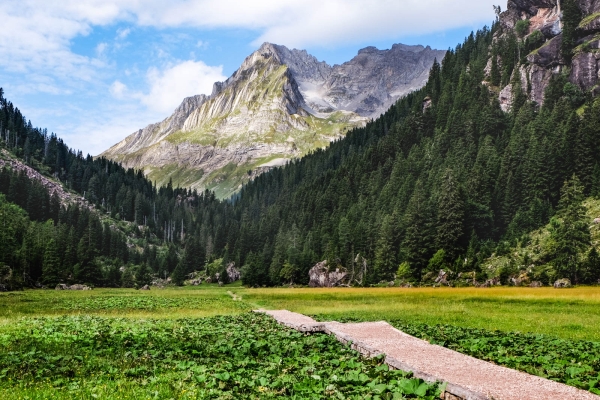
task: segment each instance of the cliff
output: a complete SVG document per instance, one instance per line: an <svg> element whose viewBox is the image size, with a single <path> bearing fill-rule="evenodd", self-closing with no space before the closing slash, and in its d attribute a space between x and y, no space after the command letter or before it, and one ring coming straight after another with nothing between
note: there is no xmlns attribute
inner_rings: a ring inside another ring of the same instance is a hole
<svg viewBox="0 0 600 400"><path fill-rule="evenodd" d="M500 15L499 20L500 27L496 35L495 41L506 39L511 35L517 35L519 44L525 50L531 50L525 57L524 61L514 71L509 84L502 87L499 95L500 103L505 111L509 110L513 97L513 85L516 77L529 100L542 104L544 100L544 93L553 75L562 74L566 75L571 83L577 86L584 92L590 92L596 97L600 92L598 85L600 66L600 0L567 0L573 2L569 4L564 0L507 0L507 10ZM576 12L568 11L569 15L565 17L565 9L572 3ZM569 24L573 25L573 13L578 22L569 30ZM527 45L531 43L537 43L534 49L529 49ZM491 58L486 71L491 72L492 59ZM496 62L501 65L504 61L499 57ZM568 40L572 45L564 45L563 40ZM564 54L565 48L569 48L569 54Z"/></svg>

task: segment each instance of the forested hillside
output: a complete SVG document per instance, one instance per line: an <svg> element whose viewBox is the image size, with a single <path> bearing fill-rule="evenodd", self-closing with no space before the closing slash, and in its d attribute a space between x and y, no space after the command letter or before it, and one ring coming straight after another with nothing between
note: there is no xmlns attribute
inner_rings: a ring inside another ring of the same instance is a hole
<svg viewBox="0 0 600 400"><path fill-rule="evenodd" d="M0 168L0 214L2 221L0 232L0 284L12 289L25 286L54 285L60 282L115 286L130 286L150 283L152 273L164 277L170 276L180 262L189 262L182 250L184 243L190 248L200 248L194 256L194 266L185 264L187 269L194 270L204 265L205 251L211 256L215 249L223 248L226 235L224 222L213 222L227 216L231 207L216 201L211 193L198 194L184 189L174 189L169 185L158 190L139 172L124 169L119 165L104 159L94 159L68 148L62 140L42 129L34 128L14 105L5 99L0 88L0 161L0 165L12 165L19 159L24 168ZM27 174L26 165L31 167L87 200L79 203L61 199L54 191ZM203 239L203 247L195 246L198 237ZM180 269L178 281L182 281L184 272Z"/></svg>
<svg viewBox="0 0 600 400"><path fill-rule="evenodd" d="M402 99L383 116L363 129L357 129L325 151L320 151L291 165L260 177L242 191L236 210L240 223L239 235L229 231L229 257L246 266L246 283L307 282L307 272L314 261L328 259L330 267L343 266L352 271L363 256L368 264L368 283L391 280L397 272L410 281L428 280L442 268L460 272L473 272L480 283L491 276L481 269L481 262L493 253L503 254L527 232L545 224L557 209L566 209L587 195L599 195L600 185L598 131L600 127L600 105L578 87L568 82L566 74L555 74L546 90L544 106L527 101L526 91L513 71L527 61L524 56L542 44L536 34L521 40L514 31L498 33L499 23L492 30L484 29L470 36L464 43L448 53L441 66L435 65L425 88ZM561 189L567 179L577 186L575 176L580 178L583 192L559 206ZM510 83L514 94L508 113L502 111L497 97L501 87ZM555 272L577 277L559 263L568 262L556 255L555 259L545 260L556 267ZM492 54L502 59L502 66L495 62L485 71Z"/></svg>
<svg viewBox="0 0 600 400"><path fill-rule="evenodd" d="M3 218L0 264L5 264L5 283L12 287L39 283L80 282L114 286L146 283L153 276L171 276L180 284L187 273L207 269L208 275L221 274L231 262L242 269L242 280L249 285L278 285L288 283L308 284L308 270L316 263L327 259L330 268L367 269L359 284L372 284L393 279L397 275L409 282L429 281L442 268L472 273L481 282L497 271L484 270L481 265L491 254L501 255L557 214L557 225L567 218L580 218L582 213L572 212L585 197L600 195L599 135L600 104L561 74L554 75L545 92L543 106L527 100L527 90L513 72L528 61L524 56L542 44L534 34L522 40L514 31L498 35L499 23L473 34L432 68L427 86L400 100L381 117L322 150L258 177L230 201L220 202L210 192L198 193L169 186L157 189L142 174L101 158L93 159L69 149L60 139L32 126L11 103L0 96L0 147L84 197L93 208L64 204L22 173L7 169L0 173L0 205ZM562 273L577 278L578 259L557 256L544 261L555 267L548 280ZM508 112L503 112L497 95L506 84L512 84L512 100ZM565 241L573 232L565 228Z"/></svg>

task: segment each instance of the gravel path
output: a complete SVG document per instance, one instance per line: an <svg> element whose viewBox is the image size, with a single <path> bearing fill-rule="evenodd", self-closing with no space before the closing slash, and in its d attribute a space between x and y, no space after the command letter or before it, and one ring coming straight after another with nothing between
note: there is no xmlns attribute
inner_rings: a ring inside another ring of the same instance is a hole
<svg viewBox="0 0 600 400"><path fill-rule="evenodd" d="M468 356L440 346L435 345L401 332L385 322L347 323L330 322L320 323L306 316L288 311L270 311L258 310L274 317L279 323L304 332L324 332L335 335L340 341L351 344L353 348L370 357L385 353L387 364L397 369L413 372L415 376L428 381L442 381L448 383L444 399L487 400L547 400L551 399L570 400L600 400L600 396L559 383L497 365Z"/></svg>

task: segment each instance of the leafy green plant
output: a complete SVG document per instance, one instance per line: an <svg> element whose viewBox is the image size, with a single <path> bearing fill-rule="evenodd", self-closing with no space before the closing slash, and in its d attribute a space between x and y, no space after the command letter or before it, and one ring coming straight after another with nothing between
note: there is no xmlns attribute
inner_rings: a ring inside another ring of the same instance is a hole
<svg viewBox="0 0 600 400"><path fill-rule="evenodd" d="M36 398L79 398L83 397L120 398L208 398L231 399L281 398L314 399L322 398L375 399L419 398L432 400L439 397L440 387L413 378L405 372L389 370L380 358L366 359L328 335L306 335L280 326L267 316L247 313L241 316L171 320L136 320L116 318L83 317L35 318L21 320L13 326L0 331L0 397L6 399L31 397Z"/></svg>

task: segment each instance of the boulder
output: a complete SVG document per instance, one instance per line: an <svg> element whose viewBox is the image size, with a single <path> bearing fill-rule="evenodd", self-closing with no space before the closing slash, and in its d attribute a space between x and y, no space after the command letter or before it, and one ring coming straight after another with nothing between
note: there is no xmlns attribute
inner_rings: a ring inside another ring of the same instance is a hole
<svg viewBox="0 0 600 400"><path fill-rule="evenodd" d="M553 288L568 288L572 287L571 281L569 279L565 278L564 278L556 281L553 286L555 287Z"/></svg>
<svg viewBox="0 0 600 400"><path fill-rule="evenodd" d="M148 285L144 285L144 286L139 289L141 290L150 290L150 287Z"/></svg>
<svg viewBox="0 0 600 400"><path fill-rule="evenodd" d="M75 284L68 287L68 290L92 290L92 288L85 285L79 284Z"/></svg>
<svg viewBox="0 0 600 400"><path fill-rule="evenodd" d="M235 282L241 279L241 274L240 270L235 267L235 264L236 263L232 262L227 265L226 270L228 278L230 283Z"/></svg>
<svg viewBox="0 0 600 400"><path fill-rule="evenodd" d="M309 271L309 286L314 287L331 287L338 286L343 283L344 279L349 275L345 268L337 268L334 270L330 270L327 261L325 260L314 265Z"/></svg>
<svg viewBox="0 0 600 400"><path fill-rule="evenodd" d="M501 284L499 279L498 277L494 277L496 278L488 279L483 283L475 286L484 288L488 287L497 286Z"/></svg>
<svg viewBox="0 0 600 400"><path fill-rule="evenodd" d="M55 290L69 290L69 286L65 284L58 284L55 288Z"/></svg>
<svg viewBox="0 0 600 400"><path fill-rule="evenodd" d="M434 282L437 284L448 286L450 286L450 283L447 278L448 278L448 274L446 271L442 270L440 270L437 277Z"/></svg>
<svg viewBox="0 0 600 400"><path fill-rule="evenodd" d="M536 288L543 287L543 283L539 281L534 281L529 284L529 287Z"/></svg>

